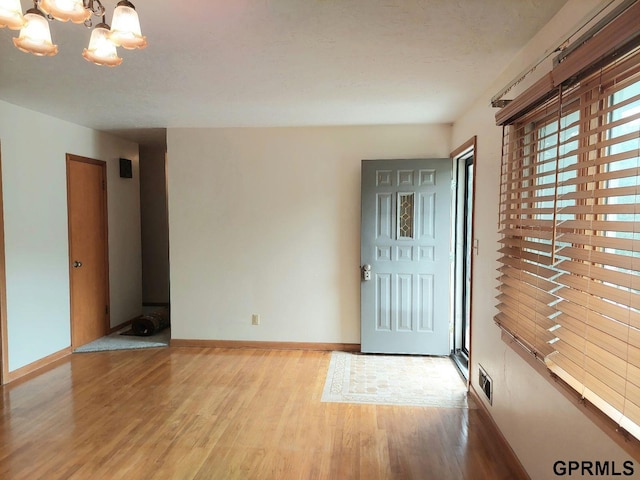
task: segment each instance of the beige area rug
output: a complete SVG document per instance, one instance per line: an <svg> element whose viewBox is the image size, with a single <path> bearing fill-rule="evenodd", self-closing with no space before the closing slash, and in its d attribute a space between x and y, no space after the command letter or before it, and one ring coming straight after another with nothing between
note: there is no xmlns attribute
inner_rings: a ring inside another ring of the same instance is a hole
<svg viewBox="0 0 640 480"><path fill-rule="evenodd" d="M466 386L452 361L447 357L395 356L355 354L343 352L332 352L330 363L321 401L327 402L437 407L444 408L469 408L471 403L467 398Z"/></svg>

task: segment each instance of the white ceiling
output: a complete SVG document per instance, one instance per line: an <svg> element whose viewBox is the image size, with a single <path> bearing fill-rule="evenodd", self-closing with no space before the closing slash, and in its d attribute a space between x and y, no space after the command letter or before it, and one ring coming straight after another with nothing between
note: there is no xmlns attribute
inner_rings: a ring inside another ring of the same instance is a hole
<svg viewBox="0 0 640 480"><path fill-rule="evenodd" d="M164 127L284 126L319 125L427 123L451 123L475 100L534 34L567 2L558 0L133 0L150 46L142 51L122 51L123 65L113 68L99 67L85 61L81 54L89 39L89 29L69 23L51 22L52 36L60 51L56 57L40 58L18 51L10 40L17 32L0 29L0 99L95 129L111 131L145 142L156 140ZM104 0L108 23L117 0ZM25 10L33 4L27 0L21 0Z"/></svg>

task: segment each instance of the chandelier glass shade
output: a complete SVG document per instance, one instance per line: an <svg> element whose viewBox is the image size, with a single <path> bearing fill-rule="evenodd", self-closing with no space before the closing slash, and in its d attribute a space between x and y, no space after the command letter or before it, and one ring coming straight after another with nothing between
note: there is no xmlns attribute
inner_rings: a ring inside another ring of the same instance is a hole
<svg viewBox="0 0 640 480"><path fill-rule="evenodd" d="M0 27L7 27L14 30L20 29L24 24L24 20L20 0L0 0Z"/></svg>
<svg viewBox="0 0 640 480"><path fill-rule="evenodd" d="M109 38L109 26L105 24L99 24L93 29L88 48L84 49L83 54L82 54L84 58L98 65L112 66L116 66L121 64L123 60L118 56L116 46Z"/></svg>
<svg viewBox="0 0 640 480"><path fill-rule="evenodd" d="M146 37L142 36L138 15L133 6L127 1L120 1L114 12L112 22L111 35L111 39L113 43L126 49L140 49L147 46Z"/></svg>
<svg viewBox="0 0 640 480"><path fill-rule="evenodd" d="M91 17L92 13L90 10L85 8L83 0L41 0L39 4L40 10L57 20L64 22L71 21L78 24L83 23Z"/></svg>
<svg viewBox="0 0 640 480"><path fill-rule="evenodd" d="M22 51L39 56L52 56L58 54L58 46L52 43L49 21L54 20L83 24L87 27L93 27L92 16L102 17L102 21L93 29L88 47L83 50L82 54L84 58L98 65L113 66L121 65L123 59L117 55L117 47L128 49L141 49L147 46L146 37L142 35L138 15L133 4L127 0L119 1L113 13L113 29L106 23L105 8L100 0L33 0L34 6L23 15L20 0L0 0L0 28L5 27L20 31L19 37L13 39L15 46Z"/></svg>
<svg viewBox="0 0 640 480"><path fill-rule="evenodd" d="M37 56L52 56L57 54L58 50L58 46L52 43L48 21L41 11L34 9L30 9L24 16L25 24L21 29L19 37L13 39L15 46L22 51L27 53L31 53Z"/></svg>

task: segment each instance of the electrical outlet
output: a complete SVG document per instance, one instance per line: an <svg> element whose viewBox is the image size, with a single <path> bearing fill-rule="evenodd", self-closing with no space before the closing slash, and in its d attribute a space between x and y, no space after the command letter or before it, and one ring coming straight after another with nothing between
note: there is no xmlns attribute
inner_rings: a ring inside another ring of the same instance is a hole
<svg viewBox="0 0 640 480"><path fill-rule="evenodd" d="M260 325L260 315L258 314L253 314L252 317L252 325Z"/></svg>

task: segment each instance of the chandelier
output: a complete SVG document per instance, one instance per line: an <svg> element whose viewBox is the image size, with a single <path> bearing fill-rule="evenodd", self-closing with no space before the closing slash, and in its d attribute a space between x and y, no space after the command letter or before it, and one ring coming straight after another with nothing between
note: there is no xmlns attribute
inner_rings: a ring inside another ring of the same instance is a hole
<svg viewBox="0 0 640 480"><path fill-rule="evenodd" d="M59 47L52 42L48 21L53 19L63 22L70 21L77 24L83 24L90 29L93 25L91 16L102 17L102 21L96 25L92 31L88 47L84 49L82 54L85 59L98 65L115 66L122 64L122 58L118 56L117 47L128 49L141 49L147 46L146 37L142 36L138 15L133 4L126 0L119 1L113 13L111 28L106 22L105 9L100 0L33 0L33 7L23 15L20 0L0 0L0 26L20 31L19 37L13 39L15 46L22 51L39 56L52 56L57 54Z"/></svg>

